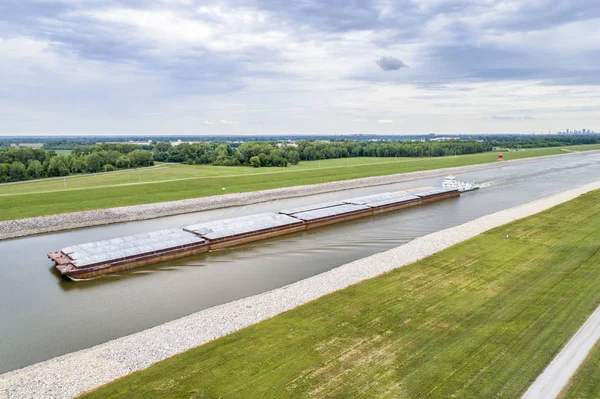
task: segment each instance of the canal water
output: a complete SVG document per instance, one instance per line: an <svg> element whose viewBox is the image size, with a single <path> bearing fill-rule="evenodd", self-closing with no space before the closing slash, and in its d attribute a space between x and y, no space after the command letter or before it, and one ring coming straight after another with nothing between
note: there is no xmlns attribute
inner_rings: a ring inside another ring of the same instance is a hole
<svg viewBox="0 0 600 399"><path fill-rule="evenodd" d="M45 254L70 245L168 228L180 227L194 223L282 209L363 195L441 184L441 178L437 178L274 201L258 204L129 223L69 231L0 242L0 254L3 258L0 281L0 373L18 368L149 328L203 309L273 289L329 270L351 261L401 245L419 236L461 224L478 217L600 179L600 154L577 154L570 157L463 174L460 179L484 183L484 188L457 198L321 228L164 263L89 281L73 282L60 279Z"/></svg>

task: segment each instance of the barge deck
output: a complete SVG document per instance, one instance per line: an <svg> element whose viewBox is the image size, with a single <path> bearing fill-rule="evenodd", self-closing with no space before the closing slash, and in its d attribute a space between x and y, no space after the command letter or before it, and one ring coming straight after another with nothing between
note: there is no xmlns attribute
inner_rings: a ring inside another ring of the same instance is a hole
<svg viewBox="0 0 600 399"><path fill-rule="evenodd" d="M59 251L50 253L47 256L56 263L56 268L63 276L76 280L92 278L100 275L122 271L168 260L195 255L201 253L332 224L459 196L460 192L456 189L440 188L424 188L408 192L384 193L337 201L328 202L284 210L277 213L270 212L235 218L195 224L179 229L170 229L66 247Z"/></svg>

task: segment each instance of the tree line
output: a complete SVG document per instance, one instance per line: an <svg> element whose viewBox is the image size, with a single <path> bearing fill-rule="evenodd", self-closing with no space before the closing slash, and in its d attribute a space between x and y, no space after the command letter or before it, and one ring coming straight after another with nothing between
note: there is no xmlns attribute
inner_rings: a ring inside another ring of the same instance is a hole
<svg viewBox="0 0 600 399"><path fill-rule="evenodd" d="M150 166L154 164L153 155L151 151L141 149L137 146L129 147L119 145L115 146L102 144L85 147L75 146L69 155L59 155L53 150L26 148L0 148L0 183L12 182L49 177L64 176L81 173L91 173L136 167Z"/></svg>
<svg viewBox="0 0 600 399"><path fill-rule="evenodd" d="M272 142L251 142L234 145L227 143L182 143L178 145L172 145L167 142L160 142L153 146L155 160L165 162L173 162L191 164L207 164L221 166L285 167L290 164L295 165L304 160L316 160L355 157L434 157L452 155L471 154L489 151L493 148L490 143L473 140L451 140L447 141L358 142L354 141L335 142L319 141L301 141L291 144Z"/></svg>
<svg viewBox="0 0 600 399"><path fill-rule="evenodd" d="M596 144L600 143L600 135L531 135L525 136L502 135L498 136L492 136L487 139L495 147L499 146L513 148L531 148L554 147L577 145L583 145Z"/></svg>
<svg viewBox="0 0 600 399"><path fill-rule="evenodd" d="M57 139L47 143L59 147L71 147L71 155L58 155L54 150L27 148L0 147L0 183L84 173L91 173L121 169L151 166L155 161L181 163L196 165L269 167L284 167L306 161L355 157L435 157L479 153L490 151L495 147L528 148L600 143L600 135L580 136L531 136L499 135L495 136L481 136L477 138L440 140L433 139L405 140L374 139L370 141L347 140L341 141L315 140L301 140L292 143L273 141L235 142L216 141L172 144L166 141L143 145L127 143L91 143L87 140Z"/></svg>

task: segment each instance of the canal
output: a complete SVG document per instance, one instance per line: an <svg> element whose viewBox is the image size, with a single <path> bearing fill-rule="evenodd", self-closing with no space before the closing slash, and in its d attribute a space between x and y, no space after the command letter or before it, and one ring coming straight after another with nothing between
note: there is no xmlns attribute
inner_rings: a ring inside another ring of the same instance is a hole
<svg viewBox="0 0 600 399"><path fill-rule="evenodd" d="M198 222L246 215L388 191L440 185L442 178L437 178L274 201L254 205L221 209L144 221L90 228L0 242L0 254L3 258L0 290L0 373L18 368L149 328L203 309L269 290L318 274L354 260L401 245L417 237L466 222L475 218L596 180L600 178L600 154L575 154L570 157L463 174L459 179L484 183L484 188L457 198L294 234L192 257L167 262L89 281L73 282L60 279L45 254L70 245L162 229L183 226Z"/></svg>

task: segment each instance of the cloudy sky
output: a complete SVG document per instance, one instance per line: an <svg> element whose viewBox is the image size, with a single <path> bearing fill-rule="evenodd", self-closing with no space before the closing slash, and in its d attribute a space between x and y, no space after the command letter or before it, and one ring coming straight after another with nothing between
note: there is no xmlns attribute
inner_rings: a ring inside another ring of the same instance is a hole
<svg viewBox="0 0 600 399"><path fill-rule="evenodd" d="M0 0L0 134L72 134L345 133L414 133L533 132L588 128L600 130L600 4L599 0L380 0L281 1L269 0L226 1L164 0Z"/></svg>

